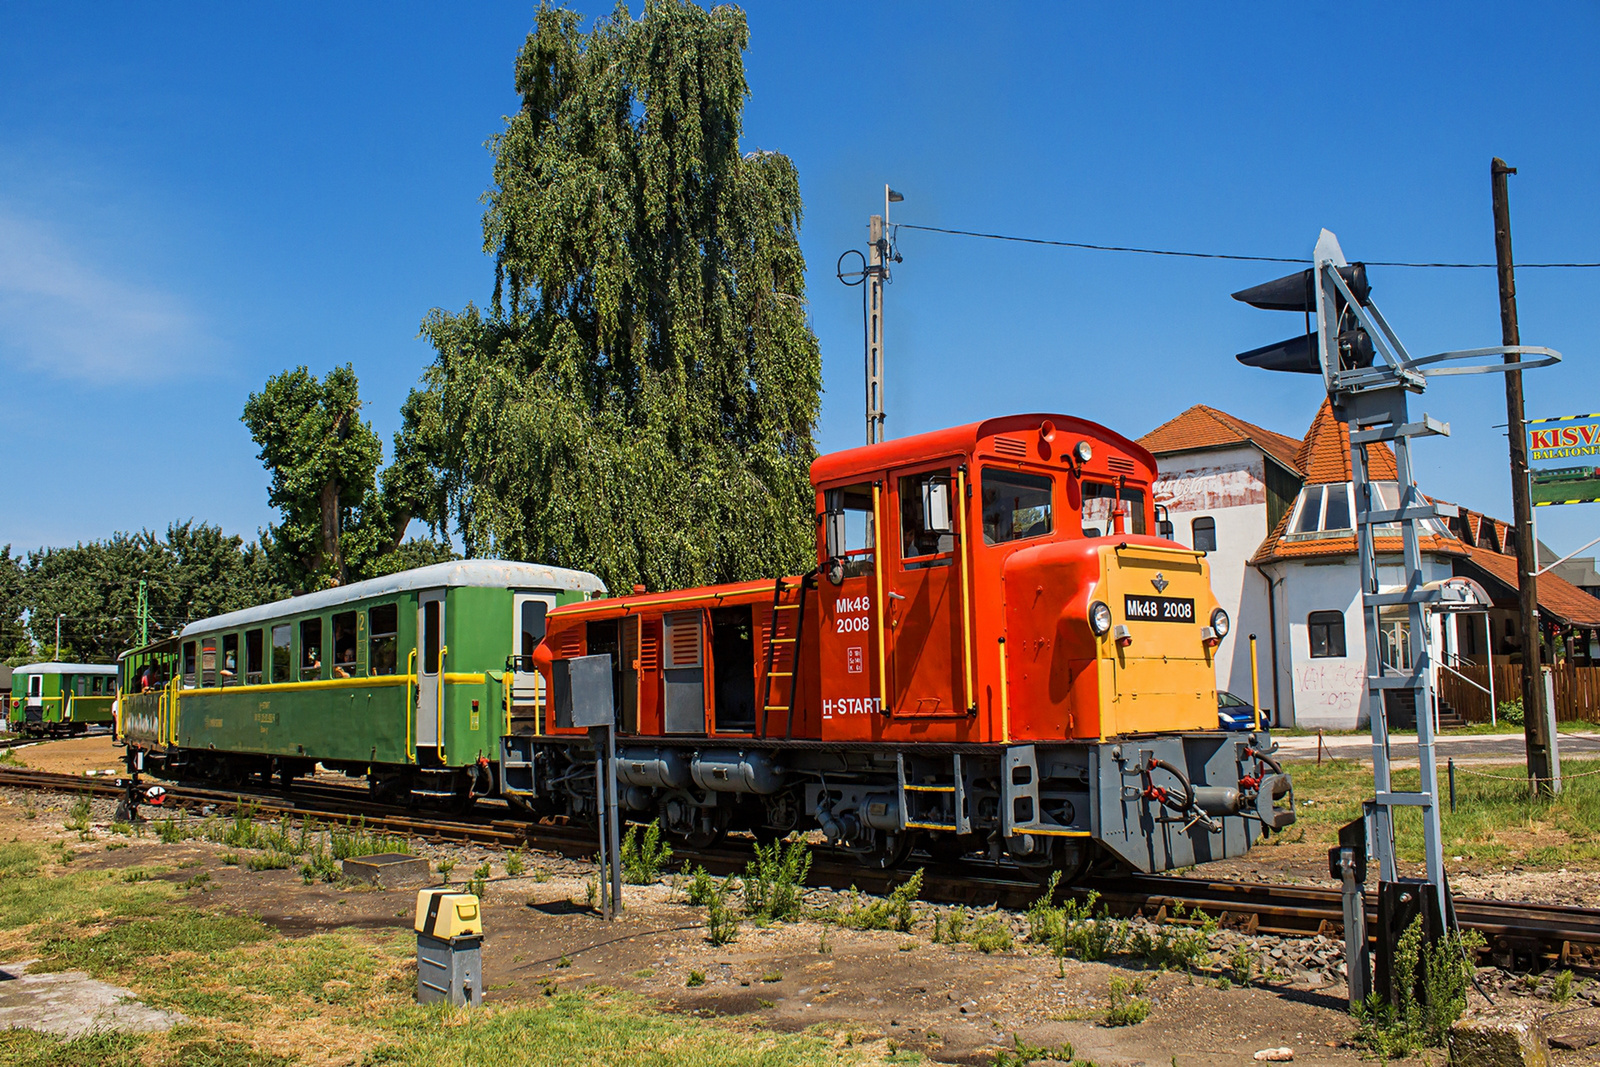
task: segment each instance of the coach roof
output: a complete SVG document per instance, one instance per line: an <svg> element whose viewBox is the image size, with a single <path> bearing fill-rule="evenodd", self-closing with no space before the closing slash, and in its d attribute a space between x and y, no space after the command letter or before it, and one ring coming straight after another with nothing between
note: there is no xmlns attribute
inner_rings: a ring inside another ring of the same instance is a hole
<svg viewBox="0 0 1600 1067"><path fill-rule="evenodd" d="M116 666L59 662L52 661L29 664L13 668L13 675L24 674L28 675L41 674L88 674L113 675L117 673Z"/></svg>
<svg viewBox="0 0 1600 1067"><path fill-rule="evenodd" d="M590 594L606 592L602 581L587 572L520 562L493 560L459 560L429 565L191 622L181 631L181 636L231 629L302 613L314 612L359 600L387 596L404 592L452 587L574 590Z"/></svg>

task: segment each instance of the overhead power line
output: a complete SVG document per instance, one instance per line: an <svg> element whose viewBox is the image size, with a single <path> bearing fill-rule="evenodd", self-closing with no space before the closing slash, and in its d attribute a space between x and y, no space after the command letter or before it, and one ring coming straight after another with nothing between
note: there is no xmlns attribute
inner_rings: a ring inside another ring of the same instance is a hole
<svg viewBox="0 0 1600 1067"><path fill-rule="evenodd" d="M1124 253L1182 258L1311 265L1309 257L1284 257L1121 246L993 233L906 223L897 223L893 228L1028 244L1069 248L1081 250ZM1497 263L1368 261L1367 266L1419 268L1475 269L1497 269ZM1583 269L1600 268L1600 262L1546 262L1542 263L1516 263L1517 269Z"/></svg>

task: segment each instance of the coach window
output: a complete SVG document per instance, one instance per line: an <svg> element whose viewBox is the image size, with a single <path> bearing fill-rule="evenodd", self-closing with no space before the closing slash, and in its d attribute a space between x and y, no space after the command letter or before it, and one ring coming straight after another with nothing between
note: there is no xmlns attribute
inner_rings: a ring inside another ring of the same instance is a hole
<svg viewBox="0 0 1600 1067"><path fill-rule="evenodd" d="M283 683L291 680L291 666L292 662L291 647L292 630L289 624L274 626L271 631L272 643L272 657L271 680L275 683Z"/></svg>
<svg viewBox="0 0 1600 1067"><path fill-rule="evenodd" d="M1192 546L1196 551L1211 552L1217 550L1216 528L1215 519L1210 517L1201 517L1193 520L1192 526L1193 540Z"/></svg>
<svg viewBox="0 0 1600 1067"><path fill-rule="evenodd" d="M323 654L322 643L322 621L319 617L305 620L300 623L300 647L301 651L300 672L300 680L312 680L321 678Z"/></svg>
<svg viewBox="0 0 1600 1067"><path fill-rule="evenodd" d="M201 638L201 658L200 671L202 688L210 688L216 686L217 660L217 642L215 637Z"/></svg>
<svg viewBox="0 0 1600 1067"><path fill-rule="evenodd" d="M184 642L182 648L182 664L183 684L184 688L194 688L197 681L197 662L196 641Z"/></svg>
<svg viewBox="0 0 1600 1067"><path fill-rule="evenodd" d="M261 683L263 670L263 632L260 628L245 632L245 683L253 685Z"/></svg>
<svg viewBox="0 0 1600 1067"><path fill-rule="evenodd" d="M825 546L828 557L842 562L844 578L871 575L874 569L875 541L872 488L870 484L862 484L824 491L825 515Z"/></svg>
<svg viewBox="0 0 1600 1067"><path fill-rule="evenodd" d="M369 672L372 676L393 675L397 669L397 648L398 608L394 603L369 608Z"/></svg>
<svg viewBox="0 0 1600 1067"><path fill-rule="evenodd" d="M901 558L906 569L948 566L954 546L954 508L951 473L947 468L901 477L899 481L902 544Z"/></svg>
<svg viewBox="0 0 1600 1067"><path fill-rule="evenodd" d="M222 650L221 685L230 686L239 684L238 662L239 644L238 634L225 634L222 639Z"/></svg>
<svg viewBox="0 0 1600 1067"><path fill-rule="evenodd" d="M353 611L334 614L331 620L333 637L333 676L339 678L353 677L357 668L357 613Z"/></svg>
<svg viewBox="0 0 1600 1067"><path fill-rule="evenodd" d="M1346 657L1345 623L1343 613L1336 611L1320 611L1310 613L1308 620L1310 654L1311 658L1342 658Z"/></svg>
<svg viewBox="0 0 1600 1067"><path fill-rule="evenodd" d="M981 475L984 543L990 545L1047 535L1053 531L1052 479L1048 476L985 468Z"/></svg>
<svg viewBox="0 0 1600 1067"><path fill-rule="evenodd" d="M97 675L91 678L90 695L95 696L101 695L101 677Z"/></svg>

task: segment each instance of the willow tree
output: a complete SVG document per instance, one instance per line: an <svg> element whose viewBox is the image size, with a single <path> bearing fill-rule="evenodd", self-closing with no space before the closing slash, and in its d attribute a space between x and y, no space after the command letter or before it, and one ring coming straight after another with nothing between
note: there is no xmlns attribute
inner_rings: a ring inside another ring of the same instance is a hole
<svg viewBox="0 0 1600 1067"><path fill-rule="evenodd" d="M583 33L578 14L543 6L515 64L521 108L490 143L496 162L484 220L485 250L496 257L496 283L489 310L433 311L422 324L437 356L408 405L421 451L435 467L469 555L497 555L593 570L615 589L640 581L654 588L770 575L803 567L815 541L808 477L820 391L820 357L806 317L798 172L783 154L740 151L741 115L749 94L742 62L748 34L743 12L727 6L708 11L678 0L649 0L636 21L624 5Z"/></svg>

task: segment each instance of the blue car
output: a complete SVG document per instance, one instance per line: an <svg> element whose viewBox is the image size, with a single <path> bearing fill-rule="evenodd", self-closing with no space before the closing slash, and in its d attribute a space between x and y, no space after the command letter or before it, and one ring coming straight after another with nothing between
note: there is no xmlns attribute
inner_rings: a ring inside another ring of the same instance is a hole
<svg viewBox="0 0 1600 1067"><path fill-rule="evenodd" d="M1255 719L1254 711L1250 702L1228 692L1218 690L1218 716L1220 729L1230 731L1244 731L1254 728ZM1264 727L1270 720L1268 709L1262 709L1261 718Z"/></svg>

